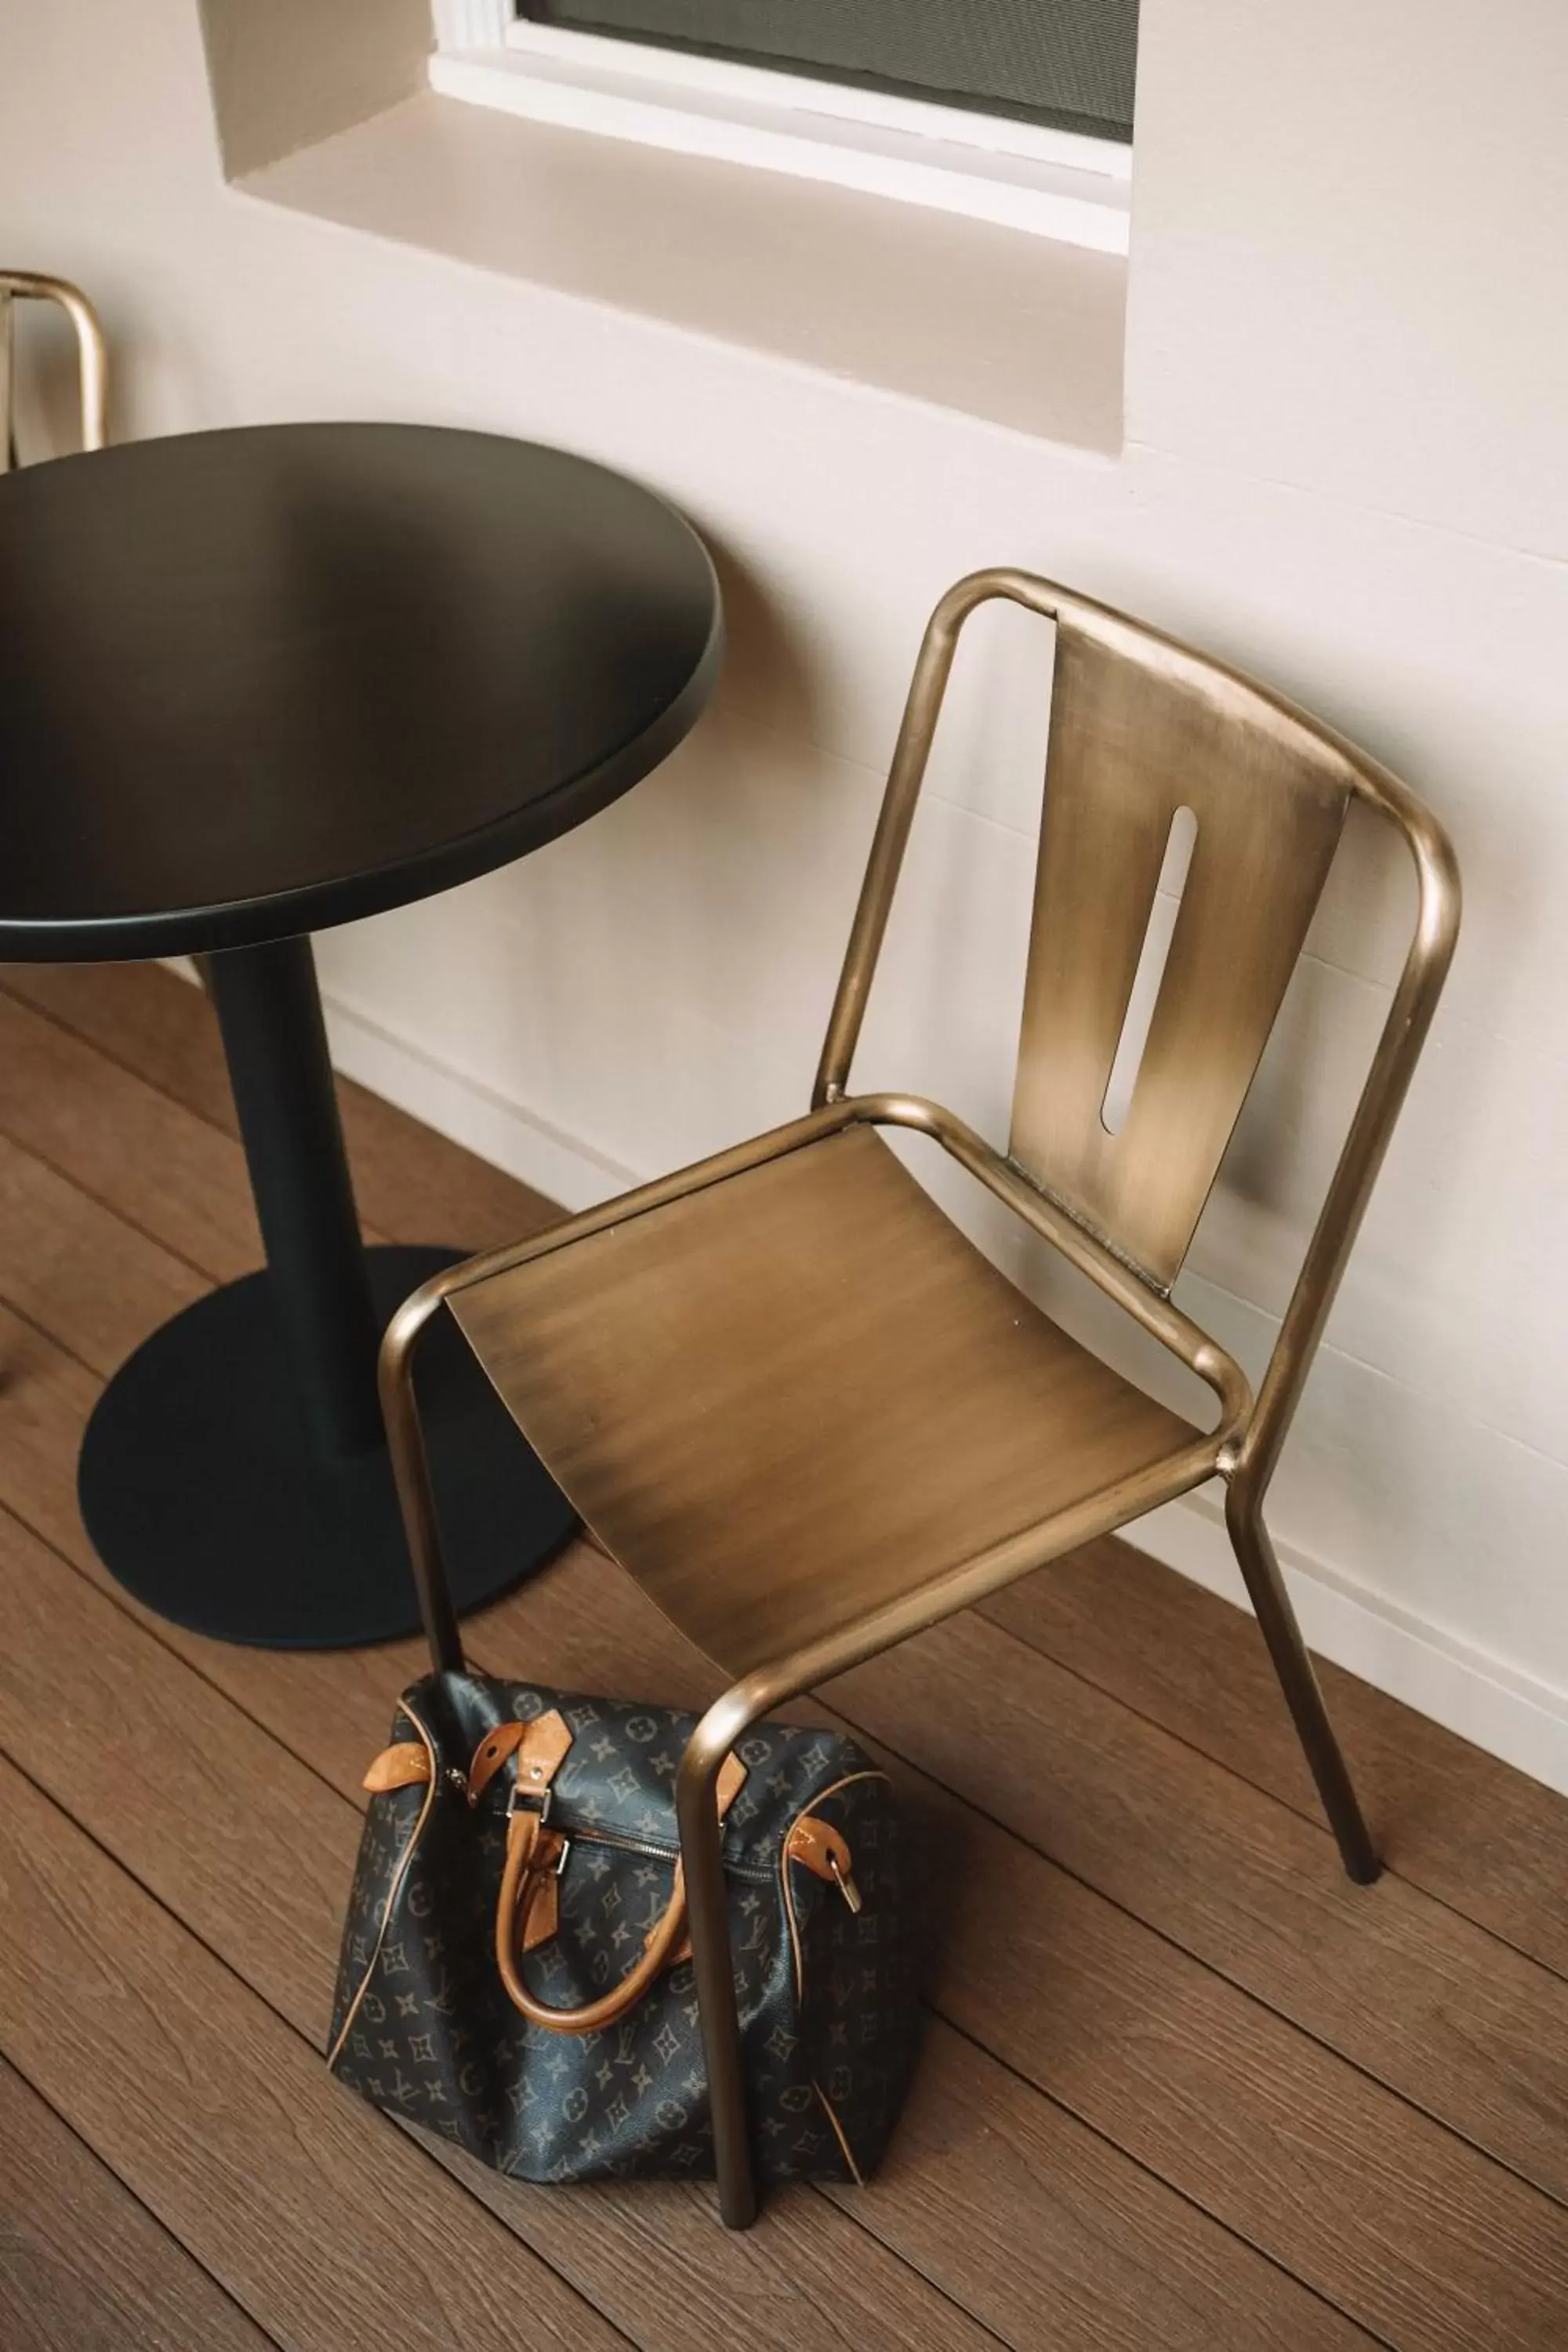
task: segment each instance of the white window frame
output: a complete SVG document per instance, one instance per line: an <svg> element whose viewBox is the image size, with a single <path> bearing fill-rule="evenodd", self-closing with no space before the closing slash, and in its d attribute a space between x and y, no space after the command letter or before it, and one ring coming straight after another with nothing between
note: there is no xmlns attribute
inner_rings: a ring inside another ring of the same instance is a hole
<svg viewBox="0 0 1568 2352"><path fill-rule="evenodd" d="M1118 255L1127 253L1132 152L1121 142L1058 131L1005 117L516 19L510 0L435 0L437 47L430 62L430 86L438 92L542 122L856 189Z"/></svg>

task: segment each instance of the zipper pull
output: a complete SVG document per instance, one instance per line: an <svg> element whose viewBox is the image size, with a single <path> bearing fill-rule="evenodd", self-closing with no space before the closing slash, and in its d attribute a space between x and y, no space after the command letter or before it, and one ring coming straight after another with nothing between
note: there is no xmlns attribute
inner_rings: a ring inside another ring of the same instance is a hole
<svg viewBox="0 0 1568 2352"><path fill-rule="evenodd" d="M862 1899L853 1879L850 1851L841 1833L831 1823L805 1813L793 1823L784 1847L787 1858L810 1869L816 1875L836 1885L852 1915L861 1912Z"/></svg>
<svg viewBox="0 0 1568 2352"><path fill-rule="evenodd" d="M837 1854L829 1854L829 1864L833 1879L852 1915L858 1915L862 1908L862 1900L852 1874L840 1863Z"/></svg>

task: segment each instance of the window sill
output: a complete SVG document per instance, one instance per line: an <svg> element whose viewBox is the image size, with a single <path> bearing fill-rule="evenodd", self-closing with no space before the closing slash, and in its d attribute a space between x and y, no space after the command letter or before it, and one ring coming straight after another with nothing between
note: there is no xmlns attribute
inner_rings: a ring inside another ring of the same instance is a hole
<svg viewBox="0 0 1568 2352"><path fill-rule="evenodd" d="M1126 265L1120 257L868 194L490 111L426 91L236 180L247 195L563 292L1090 452L1114 455L1121 446L1121 375Z"/></svg>
<svg viewBox="0 0 1568 2352"><path fill-rule="evenodd" d="M530 120L879 194L1126 257L1131 152L1124 146L1013 121L699 57L561 30L552 25L515 22L501 47L473 51L441 49L429 61L429 85L437 91Z"/></svg>

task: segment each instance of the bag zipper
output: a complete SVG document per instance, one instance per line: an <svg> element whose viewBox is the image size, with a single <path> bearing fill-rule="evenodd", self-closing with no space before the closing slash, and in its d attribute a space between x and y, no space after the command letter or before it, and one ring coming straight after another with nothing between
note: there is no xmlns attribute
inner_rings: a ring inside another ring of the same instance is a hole
<svg viewBox="0 0 1568 2352"><path fill-rule="evenodd" d="M554 1825L568 1849L578 1839L674 1865L679 1857L678 1847L633 1839L621 1833L595 1827L574 1828L558 1819ZM831 1862L826 1874L798 1852L792 1852L786 1836L784 1856L836 1885L850 1911L858 1913L862 1906L853 1877ZM724 1861L726 1874L757 1884L772 1880L773 1864ZM804 1812L791 1824L791 1836L800 1824L814 1818ZM557 1868L564 1868L565 1851Z"/></svg>
<svg viewBox="0 0 1568 2352"><path fill-rule="evenodd" d="M678 1846L637 1840L614 1831L589 1826L576 1827L557 1816L552 1824L569 1845L579 1841L598 1844L674 1865L679 1858ZM772 1876L772 1865L726 1860L723 1864L727 1874L762 1882Z"/></svg>

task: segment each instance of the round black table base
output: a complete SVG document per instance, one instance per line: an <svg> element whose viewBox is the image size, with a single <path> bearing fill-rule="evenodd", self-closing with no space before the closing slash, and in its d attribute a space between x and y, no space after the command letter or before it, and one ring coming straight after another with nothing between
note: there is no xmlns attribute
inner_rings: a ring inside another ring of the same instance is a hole
<svg viewBox="0 0 1568 2352"><path fill-rule="evenodd" d="M398 1638L417 1630L417 1609L385 1450L323 1462L309 1452L291 1399L267 1275L259 1272L205 1297L154 1332L111 1380L88 1425L78 1474L84 1521L101 1559L122 1586L155 1612L196 1632L239 1643L279 1648L346 1646ZM499 1598L559 1549L577 1524L573 1511L525 1444L448 1315L431 1325L417 1357L417 1386L458 1613ZM401 1245L365 1252L375 1307L383 1323L407 1293L463 1252Z"/></svg>

